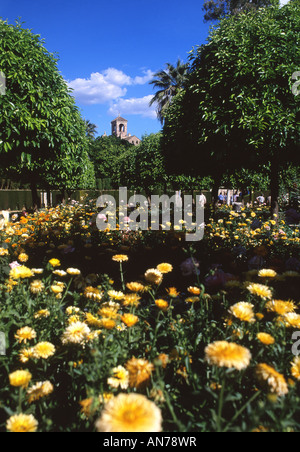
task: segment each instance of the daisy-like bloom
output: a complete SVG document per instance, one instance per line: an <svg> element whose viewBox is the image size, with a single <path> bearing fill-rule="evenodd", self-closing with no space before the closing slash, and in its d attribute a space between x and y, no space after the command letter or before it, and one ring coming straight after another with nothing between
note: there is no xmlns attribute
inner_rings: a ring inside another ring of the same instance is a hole
<svg viewBox="0 0 300 452"><path fill-rule="evenodd" d="M162 299L159 299L155 300L155 303L157 307L161 310L165 312L168 309L169 305L167 301Z"/></svg>
<svg viewBox="0 0 300 452"><path fill-rule="evenodd" d="M32 414L29 415L21 413L12 416L7 420L6 426L7 430L13 432L36 432L38 427L38 423L37 421Z"/></svg>
<svg viewBox="0 0 300 452"><path fill-rule="evenodd" d="M106 329L110 330L116 327L116 321L113 319L108 318L105 318L101 319L101 324L100 326Z"/></svg>
<svg viewBox="0 0 300 452"><path fill-rule="evenodd" d="M18 257L18 260L23 263L27 262L29 258L29 256L25 253L20 253Z"/></svg>
<svg viewBox="0 0 300 452"><path fill-rule="evenodd" d="M185 302L190 303L194 303L200 301L200 298L197 296L192 296L187 298L186 297Z"/></svg>
<svg viewBox="0 0 300 452"><path fill-rule="evenodd" d="M10 374L9 375L9 381L11 385L17 387L21 387L26 388L28 385L32 377L31 373L29 371L25 370L17 370Z"/></svg>
<svg viewBox="0 0 300 452"><path fill-rule="evenodd" d="M166 290L168 294L171 298L177 298L180 294L179 290L178 292L176 288L177 287L169 287L171 288L167 288Z"/></svg>
<svg viewBox="0 0 300 452"><path fill-rule="evenodd" d="M273 345L275 342L275 338L271 335L267 333L261 332L256 335L258 336L256 336L259 341L265 345Z"/></svg>
<svg viewBox="0 0 300 452"><path fill-rule="evenodd" d="M288 386L286 381L283 375L278 372L272 367L264 363L256 365L255 374L257 379L263 386L267 386L271 393L275 394L278 396L282 396L288 393Z"/></svg>
<svg viewBox="0 0 300 452"><path fill-rule="evenodd" d="M37 294L41 293L44 289L45 288L44 283L40 280L35 280L31 282L30 286L30 290L33 294Z"/></svg>
<svg viewBox="0 0 300 452"><path fill-rule="evenodd" d="M106 318L117 319L119 316L118 311L119 307L117 306L110 306L106 304L102 304L104 305L98 310L98 314Z"/></svg>
<svg viewBox="0 0 300 452"><path fill-rule="evenodd" d="M14 336L19 342L20 343L24 342L26 345L27 341L34 339L35 337L36 339L36 333L34 329L28 326L26 326L17 330L16 334Z"/></svg>
<svg viewBox="0 0 300 452"><path fill-rule="evenodd" d="M28 402L31 403L39 399L48 395L53 392L53 386L51 382L49 381L42 381L44 382L39 382L27 390L27 392Z"/></svg>
<svg viewBox="0 0 300 452"><path fill-rule="evenodd" d="M67 315L72 315L80 312L80 308L73 306L68 306L65 311Z"/></svg>
<svg viewBox="0 0 300 452"><path fill-rule="evenodd" d="M119 388L120 387L123 389L127 389L129 385L129 372L122 366L120 365L112 369L112 377L108 378L107 383L111 386L115 388Z"/></svg>
<svg viewBox="0 0 300 452"><path fill-rule="evenodd" d="M53 284L52 286L51 284L51 289L53 293L57 295L57 294L61 294L63 291L63 287L61 285L57 284Z"/></svg>
<svg viewBox="0 0 300 452"><path fill-rule="evenodd" d="M161 284L163 278L163 274L157 269L153 269L155 268L151 269L148 269L145 274L145 278L148 283L157 285Z"/></svg>
<svg viewBox="0 0 300 452"><path fill-rule="evenodd" d="M68 343L77 344L84 344L84 343L87 339L87 337L90 333L90 328L84 323L79 321L77 322L71 323L66 329L61 338L63 344L70 344Z"/></svg>
<svg viewBox="0 0 300 452"><path fill-rule="evenodd" d="M149 383L151 375L154 369L154 365L147 360L143 359L138 359L134 357L127 362L125 366L129 374L129 383L130 387L139 388L146 386Z"/></svg>
<svg viewBox="0 0 300 452"><path fill-rule="evenodd" d="M144 285L138 282L130 282L132 283L127 283L126 286L131 292L136 292L134 293L143 292L145 288L145 286Z"/></svg>
<svg viewBox="0 0 300 452"><path fill-rule="evenodd" d="M120 254L118 255L114 255L112 258L113 261L121 263L124 262L128 261L128 259L129 259L127 255L124 255Z"/></svg>
<svg viewBox="0 0 300 452"><path fill-rule="evenodd" d="M139 320L139 319L136 315L129 313L124 313L121 317L122 322L128 327L131 327L135 325Z"/></svg>
<svg viewBox="0 0 300 452"><path fill-rule="evenodd" d="M81 274L81 271L79 269L75 268L69 268L65 271L69 274L73 276L77 275L76 276Z"/></svg>
<svg viewBox="0 0 300 452"><path fill-rule="evenodd" d="M189 289L187 289L189 293L191 293L193 295L200 295L201 293L201 289L197 287L191 286L189 287L187 288Z"/></svg>
<svg viewBox="0 0 300 452"><path fill-rule="evenodd" d="M105 404L110 400L114 398L114 394L113 394L109 392L103 392L103 394L100 394L98 398L98 399L101 404Z"/></svg>
<svg viewBox="0 0 300 452"><path fill-rule="evenodd" d="M9 255L8 249L2 248L1 246L0 251L0 256L4 256Z"/></svg>
<svg viewBox="0 0 300 452"><path fill-rule="evenodd" d="M102 299L102 295L99 290L100 289L95 288L91 286L87 286L84 290L84 294L83 294L85 298L90 299L97 301L99 301Z"/></svg>
<svg viewBox="0 0 300 452"><path fill-rule="evenodd" d="M171 264L167 263L162 263L156 266L157 270L163 274L165 274L171 272L172 272L173 268L173 266Z"/></svg>
<svg viewBox="0 0 300 452"><path fill-rule="evenodd" d="M25 348L21 350L20 350L19 354L19 358L20 362L25 363L26 363L30 360L29 359L35 358L35 351L34 347L29 347L31 348Z"/></svg>
<svg viewBox="0 0 300 452"><path fill-rule="evenodd" d="M135 307L139 306L141 298L137 293L133 293L131 294L126 294L122 303L125 306L135 306Z"/></svg>
<svg viewBox="0 0 300 452"><path fill-rule="evenodd" d="M291 372L292 376L298 380L300 380L300 357L298 356L297 355L291 363Z"/></svg>
<svg viewBox="0 0 300 452"><path fill-rule="evenodd" d="M267 286L266 285L258 284L253 283L253 284L248 285L248 287L247 288L250 293L256 296L258 296L264 300L268 300L272 299L272 293L271 289Z"/></svg>
<svg viewBox="0 0 300 452"><path fill-rule="evenodd" d="M124 293L120 291L110 290L107 293L108 295L111 299L119 301L124 299Z"/></svg>
<svg viewBox="0 0 300 452"><path fill-rule="evenodd" d="M293 312L296 308L295 304L291 301L273 300L266 302L266 309L270 312L275 312L275 313L280 315L284 315L288 313Z"/></svg>
<svg viewBox="0 0 300 452"><path fill-rule="evenodd" d="M42 274L44 270L41 268L33 268L31 269L34 274Z"/></svg>
<svg viewBox="0 0 300 452"><path fill-rule="evenodd" d="M271 269L263 269L258 272L258 276L262 278L275 278L277 276L277 272Z"/></svg>
<svg viewBox="0 0 300 452"><path fill-rule="evenodd" d="M23 279L32 277L34 274L28 267L21 265L16 267L15 267L10 270L9 277L13 279Z"/></svg>
<svg viewBox="0 0 300 452"><path fill-rule="evenodd" d="M53 258L49 260L50 265L53 267L59 267L61 264L59 259Z"/></svg>
<svg viewBox="0 0 300 452"><path fill-rule="evenodd" d="M251 358L251 354L248 349L239 345L235 343L230 343L226 341L217 341L210 344L205 348L205 357L207 362L211 365L215 365L219 367L234 368L240 370L247 368L249 366Z"/></svg>
<svg viewBox="0 0 300 452"><path fill-rule="evenodd" d="M54 345L52 343L45 341L44 342L40 342L34 346L34 348L35 356L38 358L47 359L52 356L54 355L56 350Z"/></svg>
<svg viewBox="0 0 300 452"><path fill-rule="evenodd" d="M47 309L43 309L38 311L34 314L34 318L36 319L41 318L46 318L50 316L50 311Z"/></svg>
<svg viewBox="0 0 300 452"><path fill-rule="evenodd" d="M240 320L245 322L254 323L255 321L255 315L253 309L254 305L250 303L244 302L239 302L230 307L229 311L231 315Z"/></svg>
<svg viewBox="0 0 300 452"><path fill-rule="evenodd" d="M102 432L161 432L162 428L162 416L161 411L155 404L155 403L147 399L144 395L132 393L133 394L121 394L108 401L105 405L100 418L96 422L97 431Z"/></svg>
<svg viewBox="0 0 300 452"><path fill-rule="evenodd" d="M62 270L56 269L58 270L53 270L53 274L57 276L63 277L67 275L67 274L68 273L63 270Z"/></svg>
<svg viewBox="0 0 300 452"><path fill-rule="evenodd" d="M85 321L88 325L98 327L98 328L101 327L101 319L98 318L89 312L88 312L86 313L85 314L86 319Z"/></svg>
<svg viewBox="0 0 300 452"><path fill-rule="evenodd" d="M297 314L293 312L291 312L283 315L280 319L280 321L282 321L286 327L299 328L300 328L300 314Z"/></svg>

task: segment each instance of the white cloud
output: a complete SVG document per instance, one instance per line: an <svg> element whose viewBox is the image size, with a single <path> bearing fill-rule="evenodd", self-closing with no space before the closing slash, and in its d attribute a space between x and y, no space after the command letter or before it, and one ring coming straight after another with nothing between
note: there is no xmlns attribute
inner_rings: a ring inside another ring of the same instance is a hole
<svg viewBox="0 0 300 452"><path fill-rule="evenodd" d="M156 119L157 117L156 111L154 106L149 107L149 103L153 96L152 95L148 95L141 98L118 99L117 101L112 104L109 110L109 114L117 116L121 111L123 115L140 115L147 118Z"/></svg>
<svg viewBox="0 0 300 452"><path fill-rule="evenodd" d="M150 70L143 71L143 76L130 77L122 71L115 68L108 68L100 72L95 72L91 74L89 78L78 78L68 82L69 87L73 90L73 95L76 99L78 101L83 104L104 104L121 98L125 96L127 92L127 86L140 85L148 83L153 77L153 72Z"/></svg>

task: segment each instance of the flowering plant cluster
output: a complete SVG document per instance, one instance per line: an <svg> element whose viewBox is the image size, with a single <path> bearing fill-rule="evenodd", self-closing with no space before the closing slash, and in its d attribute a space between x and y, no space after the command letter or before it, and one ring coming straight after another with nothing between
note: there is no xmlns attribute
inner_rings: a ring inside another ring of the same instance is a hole
<svg viewBox="0 0 300 452"><path fill-rule="evenodd" d="M51 210L7 224L1 233L0 255L1 283L0 330L5 333L6 355L0 357L0 430L16 432L94 431L99 432L138 432L281 431L295 431L299 429L299 404L300 358L292 354L292 333L300 329L299 298L299 231L279 222L274 224L266 219L264 210L245 210L237 214L225 208L221 218L207 222L204 240L193 247L185 245L178 231L129 234L131 246L123 231L98 231L93 224L93 209L88 206L73 205ZM168 259L158 259L158 248L167 253Z"/></svg>

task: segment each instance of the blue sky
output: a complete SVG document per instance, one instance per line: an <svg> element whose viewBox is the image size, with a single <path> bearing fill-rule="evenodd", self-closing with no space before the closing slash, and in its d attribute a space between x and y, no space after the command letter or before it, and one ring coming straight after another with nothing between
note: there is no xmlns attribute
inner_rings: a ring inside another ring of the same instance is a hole
<svg viewBox="0 0 300 452"><path fill-rule="evenodd" d="M164 69L167 62L175 64L178 58L186 62L189 52L192 48L205 42L208 36L210 25L203 22L203 0L109 0L54 0L46 2L39 0L2 0L0 6L0 17L12 24L19 18L23 23L23 27L31 29L33 33L40 35L47 50L58 55L58 68L65 79L74 90L73 94L83 117L96 125L98 135L111 132L110 122L119 114L128 120L128 132L141 138L145 134L155 133L162 128L157 119L154 108L148 108L149 101L155 92L149 82L157 70Z"/></svg>

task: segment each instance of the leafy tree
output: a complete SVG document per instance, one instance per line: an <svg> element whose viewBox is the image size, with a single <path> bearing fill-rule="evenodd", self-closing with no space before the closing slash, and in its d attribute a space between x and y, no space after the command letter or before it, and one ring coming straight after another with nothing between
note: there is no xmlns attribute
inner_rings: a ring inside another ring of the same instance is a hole
<svg viewBox="0 0 300 452"><path fill-rule="evenodd" d="M262 7L269 6L271 5L271 0L206 0L203 6L203 9L205 13L204 18L204 22L220 20L229 14L236 15L242 12L246 12L256 10Z"/></svg>
<svg viewBox="0 0 300 452"><path fill-rule="evenodd" d="M273 212L277 213L279 190L279 170L289 162L297 163L299 159L299 123L296 123L300 97L292 94L292 75L300 68L300 9L298 0L281 8L275 6L234 16L229 16L221 21L219 26L211 31L209 41L191 54L191 73L183 91L177 95L168 111L164 129L163 150L170 171L184 171L212 175L215 181L215 197L221 180L225 172L231 174L242 168L259 170L270 163Z"/></svg>
<svg viewBox="0 0 300 452"><path fill-rule="evenodd" d="M57 68L57 59L46 50L39 35L34 35L29 29L23 29L19 22L14 26L0 20L0 69L5 74L6 82L6 90L5 95L0 96L0 147L1 161L7 176L13 179L20 179L25 183L31 183L33 195L33 204L38 205L37 188L59 188L63 189L88 188L94 185L93 169L87 153L88 141L85 135L85 125L67 85ZM88 176L84 173L88 170Z"/></svg>
<svg viewBox="0 0 300 452"><path fill-rule="evenodd" d="M184 84L187 74L188 68L188 64L184 64L179 58L175 66L169 63L166 64L166 69L158 71L154 75L155 78L148 83L154 85L154 88L158 88L158 90L150 102L150 106L157 103L157 115L159 120L163 124L165 115L167 110L171 103L173 97L183 88Z"/></svg>
<svg viewBox="0 0 300 452"><path fill-rule="evenodd" d="M94 139L97 131L97 126L90 121L88 120L83 121L85 122L86 132L86 136L91 139Z"/></svg>

